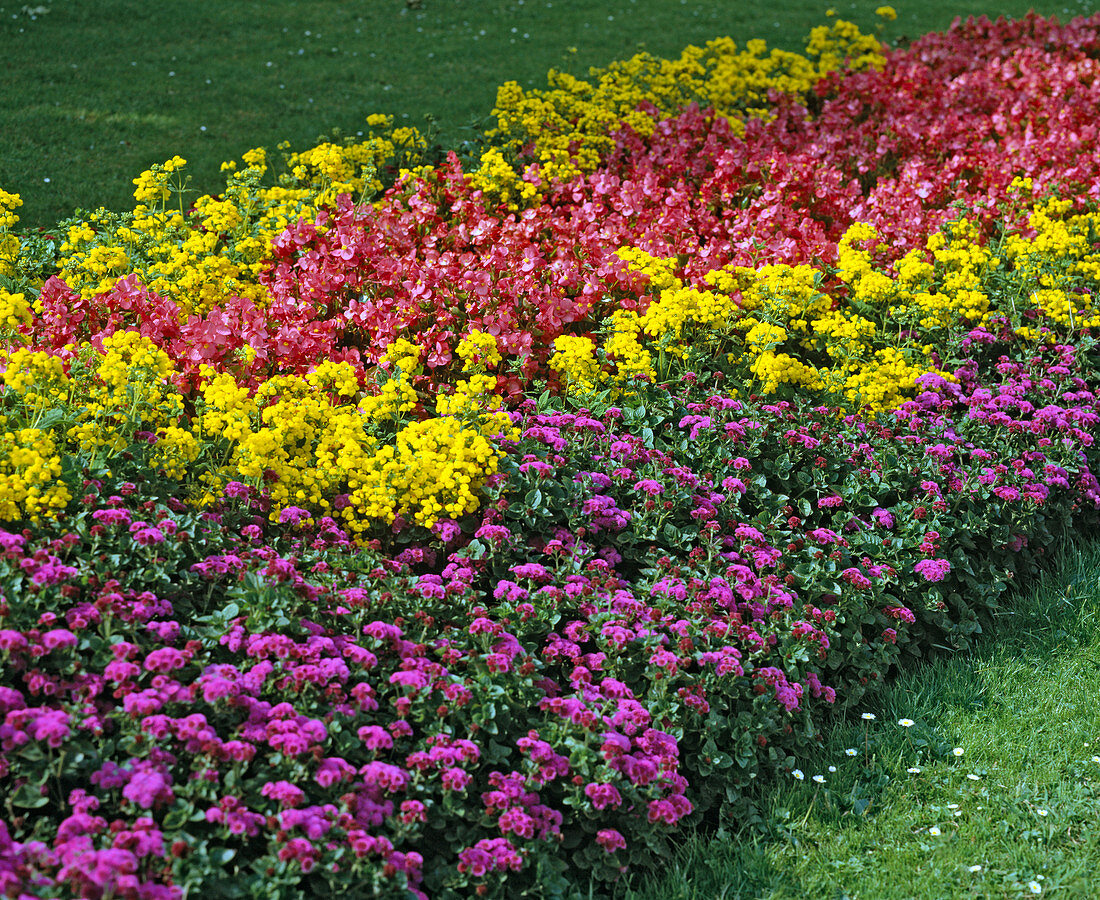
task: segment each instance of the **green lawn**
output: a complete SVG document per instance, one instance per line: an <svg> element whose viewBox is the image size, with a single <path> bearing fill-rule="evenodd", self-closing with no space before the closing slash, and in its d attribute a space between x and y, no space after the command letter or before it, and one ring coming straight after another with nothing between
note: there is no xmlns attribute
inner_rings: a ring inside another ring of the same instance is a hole
<svg viewBox="0 0 1100 900"><path fill-rule="evenodd" d="M868 716L837 728L819 754L801 762L802 780L793 777L763 802L763 827L724 839L692 837L662 878L634 878L623 900L703 900L747 898L766 900L943 900L947 898L1093 898L1100 894L1100 633L1100 543L1093 539L1066 552L1057 566L1012 607L1013 611L977 651L904 674L865 709Z"/></svg>
<svg viewBox="0 0 1100 900"><path fill-rule="evenodd" d="M801 49L809 29L826 21L827 3L792 0L779 4L757 0L477 0L197 0L29 0L0 0L0 187L23 195L22 224L43 227L79 208L129 208L134 177L151 164L178 154L189 160L195 187L205 193L219 189L219 163L257 145L272 147L286 139L299 149L334 128L354 135L369 113L383 112L421 128L430 114L443 147L456 146L487 119L499 84L507 80L542 86L548 68L563 67L578 74L643 49L662 55L677 55L683 46L728 33L740 42L756 37L787 49ZM957 14L1022 15L1033 5L1025 0L963 4L955 0L930 0L898 8L899 18L883 32L888 40L946 27ZM873 12L882 0L837 3L836 13L871 31L879 21ZM1038 12L1068 17L1097 9L1097 0L1060 0L1036 4Z"/></svg>

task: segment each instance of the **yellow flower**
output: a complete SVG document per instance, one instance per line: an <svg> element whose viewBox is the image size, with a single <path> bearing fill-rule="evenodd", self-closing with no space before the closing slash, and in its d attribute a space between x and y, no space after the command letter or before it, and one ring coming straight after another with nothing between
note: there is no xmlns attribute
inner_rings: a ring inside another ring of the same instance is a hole
<svg viewBox="0 0 1100 900"><path fill-rule="evenodd" d="M460 341L456 349L456 353L463 361L463 372L476 368L491 368L500 364L502 359L495 336L474 329L468 336Z"/></svg>
<svg viewBox="0 0 1100 900"><path fill-rule="evenodd" d="M23 205L23 201L18 194L7 192L0 188L0 229L8 229L15 225L19 220L19 216L15 214L14 210Z"/></svg>

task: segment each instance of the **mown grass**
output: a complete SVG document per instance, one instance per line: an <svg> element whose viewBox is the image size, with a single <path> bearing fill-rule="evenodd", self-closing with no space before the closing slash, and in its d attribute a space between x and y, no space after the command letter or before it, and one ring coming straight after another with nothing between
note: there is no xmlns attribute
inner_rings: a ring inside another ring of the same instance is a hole
<svg viewBox="0 0 1100 900"><path fill-rule="evenodd" d="M942 900L946 898L1092 898L1100 894L1100 667L1100 542L1094 540L1068 548L1053 571L1015 602L998 627L976 651L903 674L865 710L874 720L859 718L834 730L820 753L800 763L803 780L792 777L764 801L764 829L738 836L690 838L660 878L634 879L623 900L703 900L753 898L772 900Z"/></svg>
<svg viewBox="0 0 1100 900"><path fill-rule="evenodd" d="M512 79L529 86L544 85L547 70L556 66L578 74L644 49L659 55L676 55L685 45L728 34L741 42L758 37L785 49L800 50L811 27L825 23L828 1L708 0L417 0L168 0L143 4L130 0L0 0L0 44L5 51L0 71L0 187L22 194L24 226L47 226L78 208L130 208L134 177L150 165L178 154L188 159L196 190L217 192L220 163L254 146L274 147L283 139L302 149L333 129L355 135L368 114L382 112L423 129L428 114L442 147L455 147L486 123L499 84ZM946 27L956 14L1022 15L1030 9L1064 18L1096 10L1096 0L927 1L898 5L899 17L883 34L889 40ZM871 31L879 21L873 12L881 0L836 3L835 12Z"/></svg>

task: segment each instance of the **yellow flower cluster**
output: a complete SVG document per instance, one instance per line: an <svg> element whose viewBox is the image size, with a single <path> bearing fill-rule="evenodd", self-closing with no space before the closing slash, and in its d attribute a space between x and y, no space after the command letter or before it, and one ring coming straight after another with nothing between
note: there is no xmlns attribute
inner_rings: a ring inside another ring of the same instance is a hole
<svg viewBox="0 0 1100 900"><path fill-rule="evenodd" d="M190 315L204 313L234 296L242 296L262 305L267 302L267 293L256 280L269 258L271 240L292 221L317 214L307 190L260 186L265 166L261 155L253 151L246 155L257 163L229 176L223 198L199 197L191 214L168 206L172 196L182 191L182 184L170 182L170 176L177 176L185 162L178 157L153 167L135 180L137 204L132 212L121 216L100 211L70 229L60 251L59 276L86 299L109 291L121 277L135 273L146 287L177 302L182 322Z"/></svg>
<svg viewBox="0 0 1100 900"><path fill-rule="evenodd" d="M472 330L469 335L461 340L457 346L455 352L463 361L462 371L466 372L475 369L482 369L495 367L501 363L502 359L495 335L477 330Z"/></svg>
<svg viewBox="0 0 1100 900"><path fill-rule="evenodd" d="M157 205L162 204L170 199L172 192L170 185L173 174L181 170L186 164L186 160L176 155L164 163L157 165L143 173L132 181L135 186L134 197L140 203Z"/></svg>
<svg viewBox="0 0 1100 900"><path fill-rule="evenodd" d="M844 361L859 358L868 344L878 331L876 324L856 313L835 309L820 316L812 322L813 333L822 340L826 353L834 360Z"/></svg>
<svg viewBox="0 0 1100 900"><path fill-rule="evenodd" d="M78 423L67 430L66 437L93 460L99 460L101 449L109 454L125 449L136 431L146 429L154 431L177 422L184 411L183 397L169 379L175 370L170 358L148 338L132 331L117 332L103 340L103 353L95 353L83 377L82 396L73 399L81 404L75 418ZM91 349L85 344L85 354Z"/></svg>
<svg viewBox="0 0 1100 900"><path fill-rule="evenodd" d="M920 249L911 250L894 264L895 278L875 268L873 252L888 250L885 245L877 244L869 251L856 244L879 241L879 236L873 226L858 222L850 228L838 245L838 277L850 287L852 302L869 310L883 310L899 324L916 324L923 329L949 328L959 324L971 327L988 321L991 303L984 287L986 275L1001 263L987 247L978 242L976 225L966 219L949 224L947 232L932 235L926 243L926 250L931 252L932 263Z"/></svg>
<svg viewBox="0 0 1100 900"><path fill-rule="evenodd" d="M461 416L466 413L476 413L484 410L499 409L504 400L496 391L498 381L496 376L489 374L474 374L468 379L460 379L454 386L453 392L447 395L441 394L436 397L436 411L441 415Z"/></svg>
<svg viewBox="0 0 1100 900"><path fill-rule="evenodd" d="M681 286L662 290L659 302L651 304L640 320L641 328L644 333L659 343L659 347L685 359L692 345L686 335L689 327L698 327L706 331L720 329L728 323L738 307L731 296L709 290L703 291L690 287Z"/></svg>
<svg viewBox="0 0 1100 900"><path fill-rule="evenodd" d="M487 150L482 154L478 169L466 176L474 188L480 191L494 203L502 203L509 209L514 211L526 206L538 196L538 189L535 184L522 178L505 158L501 151L495 147Z"/></svg>
<svg viewBox="0 0 1100 900"><path fill-rule="evenodd" d="M616 256L626 263L631 271L648 277L650 288L657 291L682 287L683 283L675 274L677 263L676 257L661 258L653 256L640 248L624 247L615 251Z"/></svg>
<svg viewBox="0 0 1100 900"><path fill-rule="evenodd" d="M20 428L14 431L6 431L7 419L0 415L0 521L13 521L25 519L36 525L42 517L55 518L65 509L71 499L71 494L66 484L60 478L62 471L61 456L54 440L48 431L35 428Z"/></svg>
<svg viewBox="0 0 1100 900"><path fill-rule="evenodd" d="M559 376L570 391L581 393L594 391L605 378L596 355L596 342L591 338L582 336L564 335L554 339L554 353L549 361L549 365Z"/></svg>
<svg viewBox="0 0 1100 900"><path fill-rule="evenodd" d="M694 102L739 126L746 117L767 117L769 91L804 93L825 74L846 64L854 69L881 68L885 60L880 43L849 22L839 21L812 30L804 55L768 49L764 41L749 41L743 51L728 37L710 41L704 47L688 46L678 59L661 59L644 52L604 68L591 68L588 81L553 69L548 76L548 89L525 91L516 81L500 86L494 109L498 125L490 134L505 153L486 155L474 180L481 186L499 182L498 193L515 189L516 175L504 171L504 158L514 158L531 146L543 180L567 180L593 170L614 144L610 136L623 122L646 137L652 133L658 121Z"/></svg>
<svg viewBox="0 0 1100 900"><path fill-rule="evenodd" d="M185 479L191 467L199 457L201 450L200 444L190 431L176 426L168 426L158 430L158 440L151 461L155 467L163 470L167 476L181 481Z"/></svg>
<svg viewBox="0 0 1100 900"><path fill-rule="evenodd" d="M5 367L0 375L4 387L0 394L0 407L14 414L0 416L0 521L28 520L36 525L42 517L56 518L63 512L71 499L69 488L62 479L62 452L51 433L38 425L47 411L67 399L69 380L61 360L47 353L20 348L10 352L0 351L0 363Z"/></svg>
<svg viewBox="0 0 1100 900"><path fill-rule="evenodd" d="M918 378L931 371L949 380L955 380L951 374L926 365L918 365L909 361L899 348L888 347L875 350L872 359L861 362L852 362L827 373L826 389L841 394L853 406L874 412L887 411L895 408L912 395Z"/></svg>
<svg viewBox="0 0 1100 900"><path fill-rule="evenodd" d="M420 360L423 353L422 347L403 338L400 338L388 345L380 361L384 365L388 366L397 370L407 378L420 372Z"/></svg>
<svg viewBox="0 0 1100 900"><path fill-rule="evenodd" d="M379 386L378 393L364 397L359 404L359 408L364 416L375 421L387 421L406 413L414 411L418 405L419 397L414 387L404 378L397 378L386 381Z"/></svg>
<svg viewBox="0 0 1100 900"><path fill-rule="evenodd" d="M608 319L609 332L604 344L604 350L609 360L615 364L616 371L612 380L615 385L622 387L637 377L654 378L653 355L644 346L642 342L643 321L634 311L616 310Z"/></svg>
<svg viewBox="0 0 1100 900"><path fill-rule="evenodd" d="M745 342L750 352L757 356L766 351L771 350L785 342L787 338L787 331L779 326L764 322L756 322L749 329L745 336Z"/></svg>
<svg viewBox="0 0 1100 900"><path fill-rule="evenodd" d="M476 510L479 504L479 493L486 479L497 471L501 454L490 440L500 424L499 418L488 419L482 429L471 428L455 417L445 416L412 423L397 433L395 444L382 446L348 477L350 507L342 515L353 531L363 530L372 518L392 522L397 516L410 517L418 524L430 527L442 516L458 518Z"/></svg>
<svg viewBox="0 0 1100 900"><path fill-rule="evenodd" d="M853 298L864 303L877 304L888 302L892 296L893 282L889 277L874 269L871 252L856 245L879 240L879 234L873 226L865 223L854 223L846 232L838 244L838 277L851 287Z"/></svg>
<svg viewBox="0 0 1100 900"><path fill-rule="evenodd" d="M0 333L11 333L21 326L30 324L31 320L30 306L24 293L11 293L0 285Z"/></svg>
<svg viewBox="0 0 1100 900"><path fill-rule="evenodd" d="M300 153L284 154L282 170L274 176L275 184L267 184L270 165L267 152L258 147L243 154L241 165L234 161L223 163L227 186L221 194L184 202L186 161L177 155L135 177L135 210L121 215L98 211L71 228L59 252L57 275L87 300L110 290L119 279L134 273L147 288L172 299L180 308L181 321L193 314L202 314L238 295L264 307L269 297L257 278L271 259L271 240L298 219L314 220L321 209L333 205L341 193L370 198L384 186L376 174L384 167L414 164L423 157L428 143L415 128L393 128L392 117L370 116L371 133L364 141L327 141ZM14 262L19 242L2 232L16 217L6 211L21 202L17 196L0 192L0 275Z"/></svg>
<svg viewBox="0 0 1100 900"><path fill-rule="evenodd" d="M776 353L771 350L765 350L753 359L748 368L758 382L763 393L773 393L785 384L797 386L818 392L824 388L824 383L818 370L785 353Z"/></svg>
<svg viewBox="0 0 1100 900"><path fill-rule="evenodd" d="M35 423L46 410L62 403L68 398L70 380L64 369L61 359L48 353L20 348L7 354L0 351L0 360L5 360L5 369L1 375L5 388L18 398L24 420Z"/></svg>
<svg viewBox="0 0 1100 900"><path fill-rule="evenodd" d="M359 411L369 419L379 422L387 422L406 413L411 413L417 409L420 398L412 382L413 378L422 372L420 361L423 351L422 347L403 338L399 338L389 345L379 360L380 364L374 375L374 390L359 401Z"/></svg>
<svg viewBox="0 0 1100 900"><path fill-rule="evenodd" d="M659 260L642 251L625 248L617 252L635 272L648 276L655 298L643 314L620 310L609 316L601 330L606 337L598 348L589 338L560 338L550 365L564 375L569 389L585 391L604 384L621 391L632 378L672 374L654 369L654 353L706 366L723 358L753 382L753 390L771 394L784 386L832 395L871 414L891 410L910 396L920 375L932 372L951 378L929 363L930 348L889 333L886 309L869 301L891 296L919 305L923 292L912 289L936 281L951 299L955 321L965 323L982 312L972 290L993 264L990 254L970 240L976 235L967 225L956 226L951 239L933 243L933 264L911 253L899 265L902 274L896 280L874 269L870 253L859 245L879 238L870 226L856 224L841 242L838 274L849 290L832 297L822 289L828 274L809 266L770 265L709 271L703 280L711 289L686 286L674 275L674 259ZM876 318L862 313L877 308Z"/></svg>
<svg viewBox="0 0 1100 900"><path fill-rule="evenodd" d="M201 416L196 416L193 425L202 435L214 438L221 437L232 443L241 442L251 430L251 423L258 415L258 410L247 387L238 385L233 376L227 373L217 373L211 367L204 365L201 370L202 380L200 384L203 411Z"/></svg>
<svg viewBox="0 0 1100 900"><path fill-rule="evenodd" d="M296 186L307 189L318 198L315 202L318 206L331 204L340 193L347 193L356 196L372 196L384 187L376 174L385 167L406 168L420 161L429 146L427 140L417 129L410 127L394 128L392 116L374 114L366 118L371 134L361 141L326 141L311 149L286 156L286 168L291 174Z"/></svg>
<svg viewBox="0 0 1100 900"><path fill-rule="evenodd" d="M1100 212L1096 211L1074 214L1072 201L1049 198L1034 206L1027 222L1036 235L1030 238L1019 235L1009 235L1005 243L1005 255L1022 285L1021 292L1026 301L1054 322L1071 329L1100 327L1100 312L1094 299L1100 283L1100 250L1095 249L1096 235L1100 233Z"/></svg>
<svg viewBox="0 0 1100 900"><path fill-rule="evenodd" d="M24 204L19 194L7 192L0 188L0 228L6 229L15 225L19 221L19 216L13 211Z"/></svg>
<svg viewBox="0 0 1100 900"><path fill-rule="evenodd" d="M191 423L201 445L221 448L221 462L206 483L204 501L212 501L227 481L237 479L270 489L273 522L287 506L303 506L339 517L356 535L365 532L379 519L391 523L398 514L430 527L441 515L459 516L476 508L484 481L495 471L501 456L490 440L497 434L515 435L505 414L483 412L497 383L493 375L476 375L459 384L455 394L437 399L438 416L400 426L390 443L381 437L392 416L415 410L418 398L407 382L417 363L422 349L400 338L384 356L397 373L382 385L382 394L354 401L361 391L352 365L327 361L306 376L276 376L262 383L253 394L228 375L204 370L201 409ZM191 445L179 434L170 443L177 460L186 460ZM334 503L339 495L347 495L347 504Z"/></svg>
<svg viewBox="0 0 1100 900"><path fill-rule="evenodd" d="M324 393L312 388L301 376L277 376L263 383L256 393L256 405L260 407L260 420L239 442L234 452L232 466L237 476L258 486L275 477L269 486L276 516L287 505L309 505L328 510L330 498L339 484L341 473L337 467L320 465L316 453L316 442L324 444L333 440L333 431L339 432L349 411L335 407Z"/></svg>
<svg viewBox="0 0 1100 900"><path fill-rule="evenodd" d="M104 340L101 351L83 344L67 373L60 357L21 348L3 355L1 403L6 416L0 416L0 518L17 519L57 514L70 501L69 491L59 479L63 452L94 468L128 449L142 454L149 466L192 486L191 499L201 505L215 501L229 480L242 480L270 491L273 521L290 505L340 517L358 537L379 522L402 516L429 527L441 516L461 516L476 509L485 480L496 471L503 453L495 445L496 436L518 437L495 392L497 377L473 372L450 396L438 397L436 416L425 417L409 384L423 350L403 339L392 344L384 358L395 369L382 388L394 387L395 402L364 395L354 366L326 360L306 375L276 375L251 389L230 375L203 366L191 413L172 381L175 371L168 356L138 332L118 332ZM493 337L474 332L462 348L470 361L500 358ZM138 430L157 435L153 442L135 441ZM410 423L394 418L403 411L419 415Z"/></svg>
<svg viewBox="0 0 1100 900"><path fill-rule="evenodd" d="M740 309L749 311L758 317L773 318L794 334L811 334L811 322L833 308L833 301L821 293L819 286L822 274L809 265L766 265L756 269L749 267L735 267L732 271L718 270L707 273L704 280L722 294L740 293Z"/></svg>
<svg viewBox="0 0 1100 900"><path fill-rule="evenodd" d="M20 248L20 241L15 235L7 232L19 221L19 217L14 210L24 204L19 194L7 192L0 188L0 277L8 277L15 278L17 274L16 264Z"/></svg>

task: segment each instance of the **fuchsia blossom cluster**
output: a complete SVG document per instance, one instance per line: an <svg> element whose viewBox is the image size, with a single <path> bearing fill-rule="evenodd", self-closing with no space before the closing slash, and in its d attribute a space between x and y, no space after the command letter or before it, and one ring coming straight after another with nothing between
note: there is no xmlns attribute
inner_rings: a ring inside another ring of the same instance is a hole
<svg viewBox="0 0 1100 900"><path fill-rule="evenodd" d="M644 138L623 128L614 153L590 176L549 186L541 203L516 212L490 206L453 158L430 174L401 181L373 208L342 201L314 223L298 222L277 239L266 310L239 300L182 321L173 304L128 279L88 301L56 279L46 283L27 340L67 357L66 344L134 327L169 352L188 380L205 364L253 379L308 370L324 357L370 367L394 337L412 333L426 348L422 389L451 384L457 340L474 328L491 332L513 364L498 376L515 432L475 511L421 528L398 520L357 541L331 515L289 504L273 517L270 494L235 481L204 511L129 453L109 472L67 472L75 498L63 518L0 527L0 785L9 801L0 824L0 892L15 897L184 898L223 880L264 896L513 896L536 885L564 893L571 878L613 883L629 865L657 864L676 831L705 822L740 827L774 775L791 771L828 725L905 661L936 646L965 646L1062 532L1100 509L1096 437L1100 406L1092 333L993 303L987 318L930 330L943 375L925 374L905 404L877 418L789 392L760 397L720 366L566 401L546 365L555 337L586 333L614 310L645 309L651 293L613 251L627 244L673 258L688 284L726 264L835 262L842 234L854 220L876 225L891 261L920 246L965 203L984 239L1029 227L1011 183L1026 173L1036 193L1058 190L1083 208L1100 197L1096 134L1100 17L1061 25L1033 17L1017 22L968 22L890 53L885 71L829 76L806 101L777 98L773 119L749 121L744 136L699 109L687 109ZM1080 290L1096 294L1095 273L1083 272Z"/></svg>

